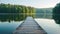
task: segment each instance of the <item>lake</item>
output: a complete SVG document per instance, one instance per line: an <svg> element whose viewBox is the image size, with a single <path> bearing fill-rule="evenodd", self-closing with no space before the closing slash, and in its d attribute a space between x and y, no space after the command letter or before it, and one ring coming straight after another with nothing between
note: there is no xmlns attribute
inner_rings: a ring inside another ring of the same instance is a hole
<svg viewBox="0 0 60 34"><path fill-rule="evenodd" d="M60 34L60 25L55 23L56 22L52 19L45 19L39 18L35 18L36 22L49 34ZM11 34L14 33L12 32L16 30L16 29L23 21L18 22L14 21L9 22L11 23L7 22L0 22L0 34Z"/></svg>
<svg viewBox="0 0 60 34"><path fill-rule="evenodd" d="M16 28L24 21L17 22L11 21L10 23L8 22L0 22L0 34L12 34L13 31L17 29Z"/></svg>
<svg viewBox="0 0 60 34"><path fill-rule="evenodd" d="M49 34L60 34L60 24L56 24L54 20L52 19L47 19L37 18L35 19L40 26Z"/></svg>

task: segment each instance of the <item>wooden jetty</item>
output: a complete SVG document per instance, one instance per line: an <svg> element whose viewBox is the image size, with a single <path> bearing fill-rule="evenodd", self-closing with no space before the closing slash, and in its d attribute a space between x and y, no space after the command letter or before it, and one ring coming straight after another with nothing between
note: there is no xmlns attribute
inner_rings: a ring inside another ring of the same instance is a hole
<svg viewBox="0 0 60 34"><path fill-rule="evenodd" d="M15 31L14 30L13 34L47 34L36 21L31 17L27 17L25 21L20 25L19 24L19 28L18 26Z"/></svg>

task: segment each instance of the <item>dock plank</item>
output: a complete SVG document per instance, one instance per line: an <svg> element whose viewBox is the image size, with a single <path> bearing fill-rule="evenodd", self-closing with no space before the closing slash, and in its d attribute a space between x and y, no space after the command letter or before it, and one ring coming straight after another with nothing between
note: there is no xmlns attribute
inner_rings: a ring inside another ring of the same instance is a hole
<svg viewBox="0 0 60 34"><path fill-rule="evenodd" d="M48 34L40 27L42 26L38 26L40 25L31 17L27 17L25 21L20 25L19 26L13 33L14 34Z"/></svg>

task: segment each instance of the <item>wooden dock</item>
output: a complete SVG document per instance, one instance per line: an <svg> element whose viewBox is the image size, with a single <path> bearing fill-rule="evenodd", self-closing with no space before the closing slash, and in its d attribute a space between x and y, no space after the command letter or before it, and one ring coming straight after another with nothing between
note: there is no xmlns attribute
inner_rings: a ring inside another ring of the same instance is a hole
<svg viewBox="0 0 60 34"><path fill-rule="evenodd" d="M31 17L27 17L25 21L20 25L18 25L20 26L16 28L16 30L12 33L15 34L48 34L40 27L42 26L38 26L40 25Z"/></svg>

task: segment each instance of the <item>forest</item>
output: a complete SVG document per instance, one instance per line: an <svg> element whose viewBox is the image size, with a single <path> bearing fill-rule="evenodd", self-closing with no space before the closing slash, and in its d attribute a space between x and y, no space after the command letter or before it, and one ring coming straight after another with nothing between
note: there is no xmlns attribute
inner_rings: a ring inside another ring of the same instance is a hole
<svg viewBox="0 0 60 34"><path fill-rule="evenodd" d="M60 24L60 3L56 3L58 4L53 8L53 19L54 19L56 23Z"/></svg>
<svg viewBox="0 0 60 34"><path fill-rule="evenodd" d="M36 8L29 6L17 5L9 4L5 4L1 3L0 6L0 21L9 21L9 22L14 20L15 21L19 21L23 20L28 16L32 16L34 18L48 18L52 19L52 18L57 22L55 23L60 23L60 3L59 3L53 8Z"/></svg>
<svg viewBox="0 0 60 34"><path fill-rule="evenodd" d="M33 7L28 6L18 5L6 4L1 3L0 6L0 21L9 21L9 22L13 20L15 21L19 21L23 20L28 16L36 17L35 16L35 8Z"/></svg>

